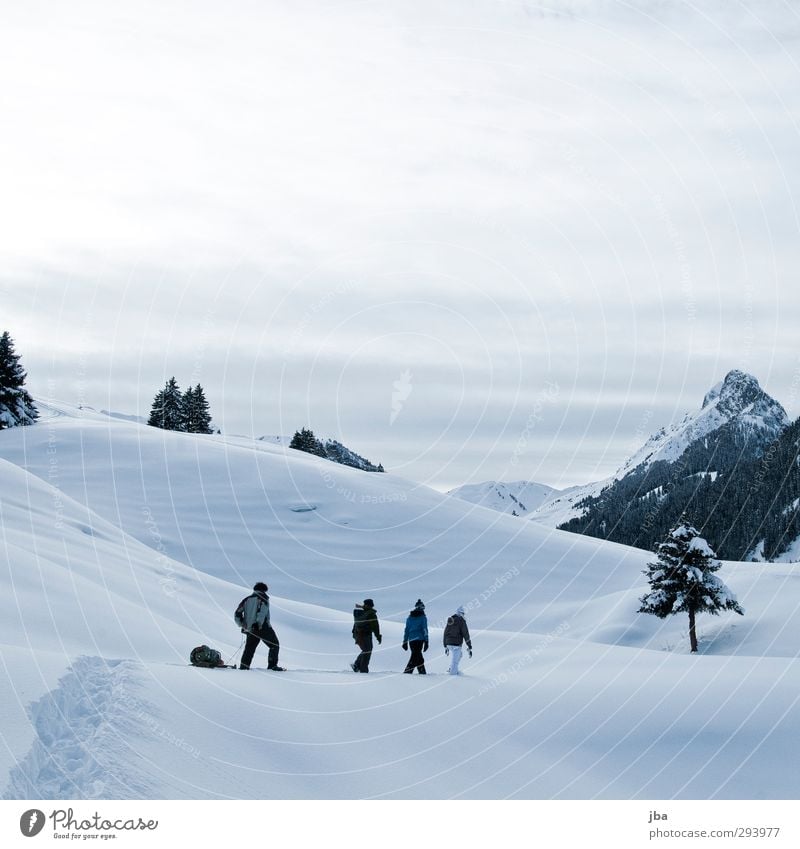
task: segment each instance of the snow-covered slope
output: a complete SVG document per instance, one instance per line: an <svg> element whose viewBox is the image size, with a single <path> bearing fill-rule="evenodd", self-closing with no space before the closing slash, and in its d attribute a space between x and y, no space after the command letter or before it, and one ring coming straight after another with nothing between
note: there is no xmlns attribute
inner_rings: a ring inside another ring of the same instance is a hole
<svg viewBox="0 0 800 849"><path fill-rule="evenodd" d="M468 502L513 515L522 516L536 510L545 501L552 498L559 490L544 484L528 481L506 482L489 481L477 484L467 484L451 490L446 494Z"/></svg>
<svg viewBox="0 0 800 849"><path fill-rule="evenodd" d="M746 615L699 622L702 657L687 656L680 621L663 622L635 614L647 554L483 510L391 476L358 472L261 443L169 433L64 407L36 427L0 433L0 475L0 647L3 663L0 709L0 787L5 798L498 798L751 798L754 785L766 798L796 798L799 714L797 695L797 567L727 564L721 573L746 607ZM255 576L268 580L285 672L192 669L185 664L190 647L204 641L235 657L241 640L230 614ZM345 671L352 656L350 603L368 592L378 601L384 636L367 677ZM400 646L405 612L419 594L426 600L432 633L427 678L397 674L407 658ZM442 620L458 602L466 604L476 653L461 678L447 676L440 646ZM218 574L193 569L172 551Z"/></svg>
<svg viewBox="0 0 800 849"><path fill-rule="evenodd" d="M636 582L643 555L637 551L560 533L479 508L391 474L370 474L266 442L212 435L192 436L109 419L60 405L41 426L5 432L0 443L0 455L53 485L158 553L244 587L265 579L276 594L349 611L354 601L372 594L386 614L398 615L421 596L443 618L455 604L478 600L473 613L478 623L515 630L527 628L542 612L541 593L553 581L552 592L581 599L602 589L617 590ZM496 582L512 568L521 574L512 581ZM526 602L538 593L535 611Z"/></svg>

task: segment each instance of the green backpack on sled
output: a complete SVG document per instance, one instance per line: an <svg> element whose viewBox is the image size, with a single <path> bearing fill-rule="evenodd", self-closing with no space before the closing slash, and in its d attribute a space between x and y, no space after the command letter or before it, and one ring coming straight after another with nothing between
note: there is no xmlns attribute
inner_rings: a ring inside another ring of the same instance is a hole
<svg viewBox="0 0 800 849"><path fill-rule="evenodd" d="M220 652L205 645L201 645L191 650L190 657L190 663L194 666L209 668L224 667L225 665Z"/></svg>

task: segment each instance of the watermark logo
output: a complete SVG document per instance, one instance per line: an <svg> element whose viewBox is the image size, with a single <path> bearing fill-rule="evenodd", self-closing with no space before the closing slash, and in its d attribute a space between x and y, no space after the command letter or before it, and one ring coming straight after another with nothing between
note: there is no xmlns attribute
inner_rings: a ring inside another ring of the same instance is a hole
<svg viewBox="0 0 800 849"><path fill-rule="evenodd" d="M27 837L33 837L39 834L42 830L45 824L46 818L44 813L38 809L30 809L22 814L20 821L20 829L22 834Z"/></svg>
<svg viewBox="0 0 800 849"><path fill-rule="evenodd" d="M413 389L411 381L412 373L407 368L401 374L398 380L394 381L392 385L393 387L390 420L390 425L394 424L397 417L402 410L405 402L409 397Z"/></svg>

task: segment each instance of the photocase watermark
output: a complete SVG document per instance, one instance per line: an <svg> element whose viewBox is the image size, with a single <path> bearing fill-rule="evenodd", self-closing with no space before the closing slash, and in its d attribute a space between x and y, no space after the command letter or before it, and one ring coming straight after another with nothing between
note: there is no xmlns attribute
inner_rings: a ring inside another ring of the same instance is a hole
<svg viewBox="0 0 800 849"><path fill-rule="evenodd" d="M694 284L685 241L674 222L661 195L654 195L653 202L657 216L664 223L668 237L672 245L679 267L679 289L685 300L686 318L689 323L694 323L697 316L697 309L694 296Z"/></svg>
<svg viewBox="0 0 800 849"><path fill-rule="evenodd" d="M84 343L80 348L78 352L78 367L76 376L77 388L77 402L79 409L86 405L86 378L88 371L87 362L88 358L87 347ZM90 327L93 320L93 313L90 311L85 314L82 328L77 337L83 341L87 339Z"/></svg>
<svg viewBox="0 0 800 849"><path fill-rule="evenodd" d="M22 814L20 818L20 830L23 835L27 837L33 837L39 834L44 827L46 820L44 812L38 809L29 809Z"/></svg>
<svg viewBox="0 0 800 849"><path fill-rule="evenodd" d="M412 379L412 372L406 368L400 375L399 379L393 382L392 386L391 407L389 423L393 425L404 406L405 401L409 398L413 390Z"/></svg>
<svg viewBox="0 0 800 849"><path fill-rule="evenodd" d="M793 373L788 395L787 405L790 409L794 405L800 393L800 355L798 355Z"/></svg>
<svg viewBox="0 0 800 849"><path fill-rule="evenodd" d="M369 493L359 493L348 487L339 484L331 470L326 468L319 471L326 489L334 491L343 498L351 503L364 504L381 504L407 501L407 494L403 492L382 492L377 494Z"/></svg>
<svg viewBox="0 0 800 849"><path fill-rule="evenodd" d="M54 809L48 816L38 809L30 809L22 814L20 821L20 832L27 837L35 837L42 831L48 819L51 820L53 837L73 840L93 838L105 840L117 838L117 832L136 831L155 831L159 825L159 820L138 818L120 818L112 819L104 817L97 811L86 817L76 816L74 809L70 807L65 809Z"/></svg>
<svg viewBox="0 0 800 849"><path fill-rule="evenodd" d="M126 710L128 722L134 721L137 728L145 726L149 729L153 736L157 737L195 758L200 758L200 750L172 732L160 723L149 711L146 704L129 689L124 682L114 691L114 707L118 708L122 705Z"/></svg>
<svg viewBox="0 0 800 849"><path fill-rule="evenodd" d="M480 608L484 603L488 602L497 591L506 585L516 577L520 575L519 567L513 566L496 578L492 584L476 596L461 606L464 608L465 616L471 612ZM437 628L441 628L445 626L449 618L449 614L438 622L434 623L432 627Z"/></svg>
<svg viewBox="0 0 800 849"><path fill-rule="evenodd" d="M177 593L177 582L175 578L175 572L172 562L167 553L156 521L149 506L146 504L141 507L147 530L153 542L158 555L157 563L164 572L158 581L163 591L168 597L174 597Z"/></svg>
<svg viewBox="0 0 800 849"><path fill-rule="evenodd" d="M148 727L153 734L164 741L197 759L200 757L200 751L196 748L164 727L152 716L148 714L142 709L136 715L137 719L144 725Z"/></svg>
<svg viewBox="0 0 800 849"><path fill-rule="evenodd" d="M47 460L48 464L47 475L47 481L52 485L52 499L55 517L54 528L61 531L64 527L64 505L63 496L59 484L58 442L53 417L48 420L47 433ZM52 403L55 387L55 382L49 378L47 383L48 391L48 403Z"/></svg>
<svg viewBox="0 0 800 849"><path fill-rule="evenodd" d="M284 358L292 355L300 341L304 336L314 317L319 314L336 299L358 288L359 284L356 280L339 283L340 284L326 292L312 304L302 315L295 327L284 352Z"/></svg>
<svg viewBox="0 0 800 849"><path fill-rule="evenodd" d="M559 637L568 631L571 625L566 621L562 621L556 628L544 635L534 648L522 655L510 666L506 670L490 679L478 692L479 697L506 683L525 668L529 666Z"/></svg>
<svg viewBox="0 0 800 849"><path fill-rule="evenodd" d="M205 313L203 320L198 333L194 354L194 362L192 372L190 378L190 385L199 381L206 352L211 334L214 328L215 312L212 308L208 308Z"/></svg>
<svg viewBox="0 0 800 849"><path fill-rule="evenodd" d="M520 456L524 453L539 422L544 420L542 413L545 406L554 404L560 395L560 388L557 382L548 380L543 388L537 393L532 410L528 416L525 426L518 439L511 457L511 465L519 465Z"/></svg>
<svg viewBox="0 0 800 849"><path fill-rule="evenodd" d="M583 188L590 186L605 199L620 207L624 206L623 200L613 184L609 184L598 178L596 174L588 167L578 151L573 145L568 144L562 148L563 156L573 173L579 178Z"/></svg>

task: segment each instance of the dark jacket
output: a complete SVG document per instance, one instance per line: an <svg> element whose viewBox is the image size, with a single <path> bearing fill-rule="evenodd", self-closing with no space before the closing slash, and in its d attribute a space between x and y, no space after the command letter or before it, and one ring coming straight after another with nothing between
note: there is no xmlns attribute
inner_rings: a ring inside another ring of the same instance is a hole
<svg viewBox="0 0 800 849"><path fill-rule="evenodd" d="M423 610L414 609L410 613L406 621L403 639L403 643L407 643L413 640L420 640L428 642L428 635L427 618Z"/></svg>
<svg viewBox="0 0 800 849"><path fill-rule="evenodd" d="M468 647L471 651L471 641L467 624L464 618L458 614L454 614L448 618L447 624L444 630L443 639L444 646L461 646L464 641Z"/></svg>
<svg viewBox="0 0 800 849"><path fill-rule="evenodd" d="M381 637L376 608L364 608L357 606L353 612L354 619L353 634L354 639L356 639L357 631L366 631L372 633L380 643Z"/></svg>

